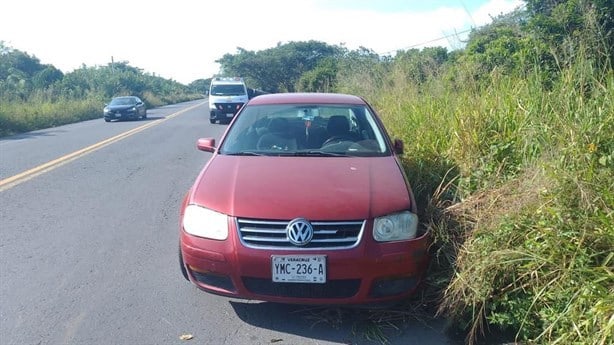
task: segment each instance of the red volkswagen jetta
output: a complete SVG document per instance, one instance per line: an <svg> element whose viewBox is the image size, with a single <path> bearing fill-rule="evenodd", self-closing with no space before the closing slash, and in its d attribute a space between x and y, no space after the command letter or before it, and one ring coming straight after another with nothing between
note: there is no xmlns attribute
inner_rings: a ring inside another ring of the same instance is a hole
<svg viewBox="0 0 614 345"><path fill-rule="evenodd" d="M314 93L265 94L250 100L236 116L217 146L213 138L198 139L197 148L213 154L186 195L180 210L180 264L184 277L205 291L235 298L298 304L367 304L397 301L412 294L422 279L428 262L429 235L419 228L413 194L397 155L402 153L402 141L390 139L374 110L364 99L353 95Z"/></svg>

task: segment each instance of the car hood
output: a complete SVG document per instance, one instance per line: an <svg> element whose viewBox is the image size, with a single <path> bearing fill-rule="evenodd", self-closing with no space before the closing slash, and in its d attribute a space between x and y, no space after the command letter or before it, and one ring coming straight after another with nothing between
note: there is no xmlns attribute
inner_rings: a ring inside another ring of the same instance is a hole
<svg viewBox="0 0 614 345"><path fill-rule="evenodd" d="M395 157L278 157L258 156L254 157L238 156L214 155L200 175L192 189L189 202L196 204L230 215L245 218L277 219L284 220L302 217L312 220L362 220L410 208L411 201L407 185Z"/></svg>

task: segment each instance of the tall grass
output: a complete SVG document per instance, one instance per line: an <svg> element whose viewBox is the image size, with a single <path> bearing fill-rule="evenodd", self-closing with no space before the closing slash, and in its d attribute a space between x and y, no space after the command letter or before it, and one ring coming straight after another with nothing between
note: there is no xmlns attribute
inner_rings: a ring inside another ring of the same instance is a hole
<svg viewBox="0 0 614 345"><path fill-rule="evenodd" d="M39 129L48 128L75 122L97 118L102 118L102 109L104 105L103 101L94 98L74 99L69 98L54 100L50 100L45 97L40 97L34 96L29 98L27 102L7 101L2 102L2 106L0 109L0 137L13 134L26 132Z"/></svg>
<svg viewBox="0 0 614 345"><path fill-rule="evenodd" d="M522 76L506 76L494 71L485 80L474 81L469 65L458 65L448 77L437 77L418 85L404 77L403 66L395 66L389 70L384 82L364 74L359 85L342 79L339 90L361 94L374 103L393 135L405 139L406 151L403 160L420 206L420 217L434 238L430 286L439 313L453 320L455 325L467 332L467 341L474 344L485 331L497 332L510 331L516 339L536 343L569 344L612 344L614 339L614 75L611 68L599 69L585 56L578 53L576 59L558 74L554 81L544 79L539 65L535 65L532 73Z"/></svg>
<svg viewBox="0 0 614 345"><path fill-rule="evenodd" d="M51 97L43 90L32 94L24 101L16 99L6 99L1 101L0 114L0 137L20 133L63 125L91 119L102 118L104 104L110 101L102 96L91 93L82 98L66 97L59 96ZM149 91L145 91L142 96L143 100L150 108L192 100L201 99L203 95L184 93L179 93L159 95Z"/></svg>

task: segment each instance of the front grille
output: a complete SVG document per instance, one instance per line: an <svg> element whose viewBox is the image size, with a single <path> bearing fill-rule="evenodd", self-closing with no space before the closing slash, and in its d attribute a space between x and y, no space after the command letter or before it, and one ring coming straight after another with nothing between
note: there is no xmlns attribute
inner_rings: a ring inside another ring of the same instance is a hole
<svg viewBox="0 0 614 345"><path fill-rule="evenodd" d="M357 246L362 236L365 221L319 221L311 222L314 232L313 238L310 243L304 246L298 247L292 244L287 237L286 228L288 221L278 221L243 219L237 219L237 227L241 241L247 247L259 249L347 249Z"/></svg>
<svg viewBox="0 0 614 345"><path fill-rule="evenodd" d="M262 295L295 298L349 298L357 294L361 283L360 279L331 280L323 284L299 283L279 283L273 282L269 279L265 279L249 277L243 277L242 280L244 285L250 292Z"/></svg>
<svg viewBox="0 0 614 345"><path fill-rule="evenodd" d="M117 110L109 111L108 114L111 115L128 115L133 114L136 112L133 110L129 110L130 109L126 110Z"/></svg>

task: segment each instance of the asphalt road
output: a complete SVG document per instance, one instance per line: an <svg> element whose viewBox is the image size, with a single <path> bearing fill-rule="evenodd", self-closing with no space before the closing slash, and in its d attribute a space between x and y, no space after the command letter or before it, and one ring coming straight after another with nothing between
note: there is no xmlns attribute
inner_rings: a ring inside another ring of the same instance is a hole
<svg viewBox="0 0 614 345"><path fill-rule="evenodd" d="M178 238L178 212L181 199L210 155L196 149L196 140L201 137L220 137L227 126L209 124L207 104L201 100L148 110L148 120L106 123L99 119L0 139L0 344L132 344L281 344L411 344L430 345L455 344L443 331L444 321L407 316L391 319L389 323L373 323L364 317L364 311L330 308L314 308L228 299L203 292L184 280L180 272L177 258ZM193 340L180 340L184 334L192 334Z"/></svg>

